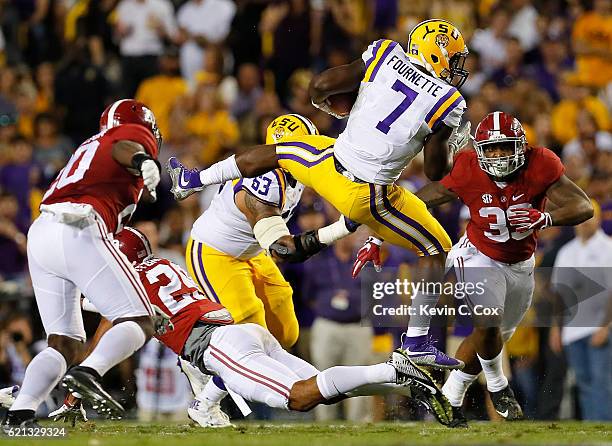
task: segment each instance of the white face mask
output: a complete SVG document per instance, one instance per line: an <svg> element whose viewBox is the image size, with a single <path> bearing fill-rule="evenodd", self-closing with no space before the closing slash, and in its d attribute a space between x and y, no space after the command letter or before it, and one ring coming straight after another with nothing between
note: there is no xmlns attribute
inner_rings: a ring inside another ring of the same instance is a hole
<svg viewBox="0 0 612 446"><path fill-rule="evenodd" d="M522 138L508 138L492 141L475 142L474 146L477 153L479 164L482 170L496 178L503 178L509 176L525 164L525 153L526 141L523 136ZM500 157L487 157L484 150L487 145L503 143L505 142L514 142L514 152L512 155Z"/></svg>

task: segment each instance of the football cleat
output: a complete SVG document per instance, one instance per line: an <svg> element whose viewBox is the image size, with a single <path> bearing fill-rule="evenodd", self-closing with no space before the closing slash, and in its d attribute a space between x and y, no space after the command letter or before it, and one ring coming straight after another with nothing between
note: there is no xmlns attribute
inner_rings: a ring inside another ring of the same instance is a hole
<svg viewBox="0 0 612 446"><path fill-rule="evenodd" d="M425 406L430 413L435 417L437 421L446 426L450 426L453 418L453 412L451 404L448 400L442 393L428 371L418 366L407 356L403 350L397 349L392 353L389 363L396 369L396 384L410 387L412 396L416 401Z"/></svg>
<svg viewBox="0 0 612 446"><path fill-rule="evenodd" d="M510 421L523 420L523 412L510 386L509 385L502 390L495 392L488 391L496 412L506 420Z"/></svg>
<svg viewBox="0 0 612 446"><path fill-rule="evenodd" d="M450 357L436 347L432 338L428 336L409 337L404 333L402 336L402 349L405 353L414 363L420 366L426 366L438 369L462 369L465 365L463 361Z"/></svg>
<svg viewBox="0 0 612 446"><path fill-rule="evenodd" d="M189 418L200 426L207 428L215 428L234 427L230 420L229 416L222 411L219 403L208 402L194 399L190 404L187 410Z"/></svg>
<svg viewBox="0 0 612 446"><path fill-rule="evenodd" d="M0 389L0 407L9 409L15 400L15 396L19 389L19 386L15 385L10 387Z"/></svg>
<svg viewBox="0 0 612 446"><path fill-rule="evenodd" d="M35 417L35 411L31 410L17 410L15 411L8 411L6 416L2 423L2 430L5 435L13 436L12 430L16 428L23 429L40 429L41 427Z"/></svg>
<svg viewBox="0 0 612 446"><path fill-rule="evenodd" d="M100 383L101 378L94 370L87 367L77 366L67 372L62 381L62 386L71 392L80 394L82 401L87 402L101 415L114 419L120 419L123 415L125 411L122 405L116 401L110 394L103 389Z"/></svg>
<svg viewBox="0 0 612 446"><path fill-rule="evenodd" d="M462 407L458 407L452 406L453 418L449 426L453 428L469 428L468 422Z"/></svg>
<svg viewBox="0 0 612 446"><path fill-rule="evenodd" d="M199 171L196 169L188 170L176 157L170 157L166 166L167 170L172 182L171 192L177 201L181 201L193 194L199 191L203 190L203 186L199 185Z"/></svg>

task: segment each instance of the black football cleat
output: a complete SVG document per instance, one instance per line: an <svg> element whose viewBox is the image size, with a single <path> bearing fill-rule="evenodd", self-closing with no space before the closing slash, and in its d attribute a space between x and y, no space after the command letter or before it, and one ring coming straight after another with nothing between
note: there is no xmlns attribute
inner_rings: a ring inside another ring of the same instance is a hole
<svg viewBox="0 0 612 446"><path fill-rule="evenodd" d="M81 395L81 399L89 404L101 415L114 419L120 419L123 415L125 411L122 405L116 401L110 394L103 389L100 383L101 377L95 370L87 367L75 366L67 372L62 381L62 386L74 394L75 392Z"/></svg>
<svg viewBox="0 0 612 446"><path fill-rule="evenodd" d="M462 407L458 407L452 406L453 419L452 419L448 427L457 428L461 428L465 429L469 428L468 422Z"/></svg>
<svg viewBox="0 0 612 446"><path fill-rule="evenodd" d="M514 395L512 390L509 385L505 388L496 392L489 392L493 405L497 413L506 420L511 421L521 420L524 418L522 410Z"/></svg>
<svg viewBox="0 0 612 446"><path fill-rule="evenodd" d="M6 416L2 423L2 430L5 435L13 436L11 431L14 429L39 429L41 428L35 416L35 411L31 410L17 410L13 411L8 411Z"/></svg>
<svg viewBox="0 0 612 446"><path fill-rule="evenodd" d="M424 406L435 417L437 421L446 426L450 426L453 414L451 404L443 394L427 370L415 364L409 356L401 349L397 349L392 354L389 362L396 370L396 384L410 388L411 395L414 400Z"/></svg>

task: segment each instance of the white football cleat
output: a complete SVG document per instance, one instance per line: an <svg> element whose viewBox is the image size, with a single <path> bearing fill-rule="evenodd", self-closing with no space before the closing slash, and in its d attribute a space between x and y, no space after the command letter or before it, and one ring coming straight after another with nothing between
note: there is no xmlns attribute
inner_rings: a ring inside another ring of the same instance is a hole
<svg viewBox="0 0 612 446"><path fill-rule="evenodd" d="M230 420L229 416L222 411L219 403L215 403L193 399L187 410L189 418L200 426L207 428L215 428L234 427Z"/></svg>

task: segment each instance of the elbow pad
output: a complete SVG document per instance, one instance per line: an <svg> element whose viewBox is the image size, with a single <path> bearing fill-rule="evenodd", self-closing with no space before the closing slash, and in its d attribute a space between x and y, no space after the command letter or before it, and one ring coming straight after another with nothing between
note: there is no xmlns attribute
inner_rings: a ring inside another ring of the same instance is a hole
<svg viewBox="0 0 612 446"><path fill-rule="evenodd" d="M281 216L270 216L257 221L253 228L254 235L261 247L265 250L269 250L270 246L283 236L291 235L289 230L285 222Z"/></svg>

